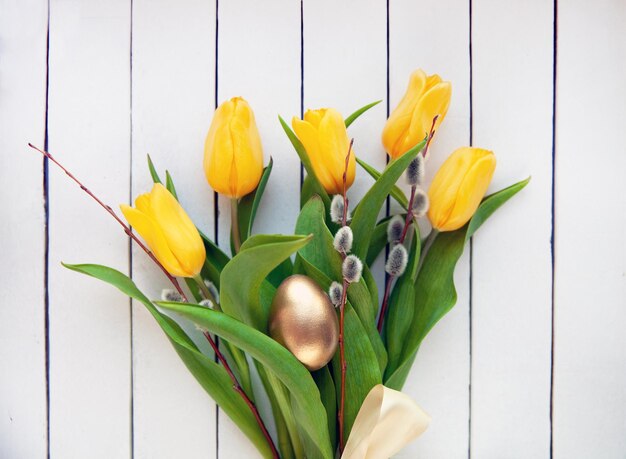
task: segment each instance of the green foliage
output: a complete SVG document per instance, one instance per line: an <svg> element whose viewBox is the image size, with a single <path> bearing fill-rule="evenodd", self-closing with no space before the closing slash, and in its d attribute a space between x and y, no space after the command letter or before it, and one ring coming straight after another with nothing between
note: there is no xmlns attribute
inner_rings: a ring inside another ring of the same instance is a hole
<svg viewBox="0 0 626 459"><path fill-rule="evenodd" d="M255 235L250 238L242 245L241 250L222 270L221 279L220 301L222 310L227 314L261 331L266 332L269 310L269 305L262 302L259 293L261 287L269 273L292 254L310 242L311 236Z"/></svg>
<svg viewBox="0 0 626 459"><path fill-rule="evenodd" d="M126 295L143 304L154 318L168 338L181 359L199 383L221 408L253 443L265 458L272 458L271 451L253 415L239 394L232 389L232 382L223 367L214 362L213 358L202 354L191 339L174 320L158 311L152 303L136 286L132 280L122 273L106 266L87 264L74 265L64 264L67 268L93 277L113 285Z"/></svg>
<svg viewBox="0 0 626 459"><path fill-rule="evenodd" d="M298 218L295 233L313 234L313 240L299 251L299 256L326 275L332 280L341 281L342 277L342 260L340 254L333 248L333 237L324 221L324 207L319 197L314 196L303 208ZM380 369L384 372L387 356L381 339L376 329L375 322L376 313L378 308L378 299L374 302L367 285L365 275L358 282L350 285L347 292L348 300L353 306L376 354Z"/></svg>
<svg viewBox="0 0 626 459"><path fill-rule="evenodd" d="M415 298L411 324L404 336L399 336L397 341L405 343L401 351L394 350L385 374L385 386L400 390L403 386L420 344L433 327L456 303L457 295L453 279L454 270L457 262L463 252L465 243L484 222L490 216L501 206L518 192L525 187L529 180L526 179L485 198L468 224L458 230L439 234L425 257L415 283ZM411 313L407 313L402 319L409 321ZM403 330L393 329L395 335ZM392 309L398 306L399 302L390 306Z"/></svg>
<svg viewBox="0 0 626 459"><path fill-rule="evenodd" d="M345 324L344 335L346 344L345 353L347 363L345 413L344 419L345 423L344 437L348 437L360 406L372 387L382 382L381 372L377 361L377 357L371 343L371 338L363 326L350 301L345 305ZM323 289L327 290L332 282L329 277L302 257L298 256L297 266L300 266L301 272L311 278ZM331 363L336 387L336 398L340 397L340 385L338 377L341 373L341 368L339 360L339 353L336 353Z"/></svg>
<svg viewBox="0 0 626 459"><path fill-rule="evenodd" d="M365 259L368 251L378 215L386 198L399 178L406 169L409 164L423 148L426 145L424 140L399 158L391 162L383 172L379 178L362 199L354 213L351 225L354 235L353 253L363 260Z"/></svg>
<svg viewBox="0 0 626 459"><path fill-rule="evenodd" d="M237 205L238 211L238 218L240 235L240 239L242 243L250 237L253 224L268 181L273 167L273 160L271 157L268 165L263 169L263 173L256 189L252 192L240 199ZM231 239L231 246L233 244ZM233 248L232 253L235 252Z"/></svg>
<svg viewBox="0 0 626 459"><path fill-rule="evenodd" d="M371 108L379 104L383 100L379 100L374 102L373 102L366 105L358 109L346 118L345 117L345 122L346 128L350 126L354 121Z"/></svg>
<svg viewBox="0 0 626 459"><path fill-rule="evenodd" d="M326 419L326 412L313 378L303 365L284 347L263 333L224 314L200 306L183 303L170 303L158 302L157 304L166 309L177 313L196 324L225 339L242 349L259 362L284 384L289 392L293 412L299 427L305 449L306 457L330 459L333 457Z"/></svg>
<svg viewBox="0 0 626 459"><path fill-rule="evenodd" d="M408 199L404 193L397 185L393 185L390 192L390 196L394 198L402 207L404 210L408 210ZM357 157L356 160L359 165L376 181L379 179L382 174L373 167L361 159Z"/></svg>

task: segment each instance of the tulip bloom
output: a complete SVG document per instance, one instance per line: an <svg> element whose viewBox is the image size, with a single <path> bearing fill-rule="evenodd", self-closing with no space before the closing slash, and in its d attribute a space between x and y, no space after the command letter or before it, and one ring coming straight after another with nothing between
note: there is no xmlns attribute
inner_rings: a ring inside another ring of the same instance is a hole
<svg viewBox="0 0 626 459"><path fill-rule="evenodd" d="M179 203L161 183L155 183L150 193L139 195L135 201L135 208L125 205L120 205L121 210L129 224L141 235L157 259L171 275L183 277L194 277L199 274L206 258L205 247L196 227Z"/></svg>
<svg viewBox="0 0 626 459"><path fill-rule="evenodd" d="M445 117L449 106L451 95L451 84L442 80L440 76L436 75L427 76L421 69L415 71L411 76L406 93L398 105L393 111L387 121L382 134L382 142L387 152L393 160L401 156L424 139L430 131L434 117L439 115L434 127L436 130Z"/></svg>
<svg viewBox="0 0 626 459"><path fill-rule="evenodd" d="M496 165L495 155L490 151L478 148L468 147L463 147L456 150L443 164L433 179L429 192L430 205L428 216L433 227L439 231L453 231L465 225L474 214L486 192L492 178Z"/></svg>
<svg viewBox="0 0 626 459"><path fill-rule="evenodd" d="M263 152L259 134L252 109L242 97L235 97L223 103L216 110L205 142L204 171L210 186L219 193L237 199L242 197L256 189L261 178L263 170Z"/></svg>
<svg viewBox="0 0 626 459"><path fill-rule="evenodd" d="M338 111L331 108L306 111L303 121L296 117L292 118L292 126L297 136L302 143L311 162L315 175L328 194L341 194L343 190L343 175L345 168L345 161L350 142L348 137L344 119ZM356 167L355 154L353 149L350 155L346 177L346 188L350 187L354 181Z"/></svg>

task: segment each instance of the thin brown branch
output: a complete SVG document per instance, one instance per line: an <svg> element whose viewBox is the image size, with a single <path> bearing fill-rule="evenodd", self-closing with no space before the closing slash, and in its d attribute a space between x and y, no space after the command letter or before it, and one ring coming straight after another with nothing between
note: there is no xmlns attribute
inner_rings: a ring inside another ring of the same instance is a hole
<svg viewBox="0 0 626 459"><path fill-rule="evenodd" d="M114 212L110 206L104 203L93 193L85 186L67 169L48 152L38 148L28 142L28 146L44 155L46 157L56 165L86 193L111 215L122 227L124 231L132 240L136 242L139 246L163 272L186 302L188 301L186 296L181 287L177 279L169 273L166 269L158 260L154 255L132 231L130 227L124 223L118 215Z"/></svg>
<svg viewBox="0 0 626 459"><path fill-rule="evenodd" d="M343 277L343 283L342 296L340 304L339 337L341 377L340 400L338 413L339 433L339 449L341 454L345 444L344 438L345 396L347 363L345 357L344 329L345 317L345 307L347 299L347 290L349 286L349 282ZM351 139L345 161L345 166L343 174L343 199L344 203L342 221L342 226L347 226L347 213L349 203L347 197L347 175L350 155L352 150L354 139ZM341 252L342 261L346 259L346 253Z"/></svg>

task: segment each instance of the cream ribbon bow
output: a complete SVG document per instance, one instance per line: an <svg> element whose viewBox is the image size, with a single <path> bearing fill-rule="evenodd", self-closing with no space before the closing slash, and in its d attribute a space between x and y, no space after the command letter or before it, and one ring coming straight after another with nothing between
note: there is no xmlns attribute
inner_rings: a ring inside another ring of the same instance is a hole
<svg viewBox="0 0 626 459"><path fill-rule="evenodd" d="M425 431L429 424L431 419L410 397L398 391L392 390L380 384L373 387L365 399L359 411L343 453L340 459L388 459Z"/></svg>

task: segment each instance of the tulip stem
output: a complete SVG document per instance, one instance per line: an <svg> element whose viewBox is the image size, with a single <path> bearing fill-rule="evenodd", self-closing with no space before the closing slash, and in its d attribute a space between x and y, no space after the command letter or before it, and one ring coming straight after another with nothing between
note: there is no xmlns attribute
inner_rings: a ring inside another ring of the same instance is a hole
<svg viewBox="0 0 626 459"><path fill-rule="evenodd" d="M215 297L214 297L202 278L200 273L193 277L193 278L201 292L203 297L211 301L215 307L218 307L219 305Z"/></svg>
<svg viewBox="0 0 626 459"><path fill-rule="evenodd" d="M241 245L241 237L238 216L238 202L237 198L231 198L231 231L232 235L235 254L239 253Z"/></svg>
<svg viewBox="0 0 626 459"><path fill-rule="evenodd" d="M154 255L132 231L130 227L125 224L112 209L110 206L104 203L93 193L85 186L67 169L48 152L38 148L28 142L28 146L42 154L56 165L71 179L86 193L111 215L123 228L125 233L134 241L138 244L138 245L152 260L163 272L173 285L186 303L188 300L177 279L168 272L166 268L162 265Z"/></svg>
<svg viewBox="0 0 626 459"><path fill-rule="evenodd" d="M424 242L423 248L420 253L420 258L418 263L418 267L416 272L419 273L423 264L425 258L433 244L436 238L439 233L434 227L429 234Z"/></svg>

